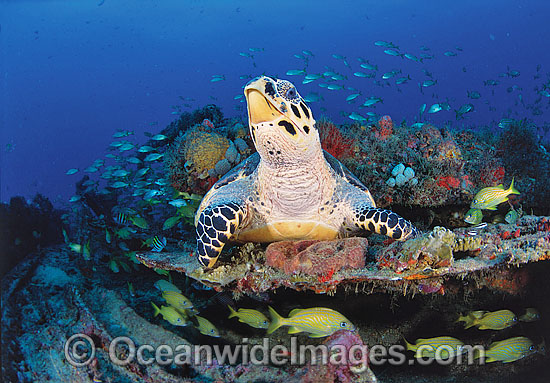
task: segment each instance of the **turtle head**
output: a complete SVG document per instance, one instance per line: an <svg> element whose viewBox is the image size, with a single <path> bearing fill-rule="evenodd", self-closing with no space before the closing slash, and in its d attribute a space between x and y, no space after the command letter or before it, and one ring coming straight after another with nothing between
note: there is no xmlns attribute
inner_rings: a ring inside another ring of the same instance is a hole
<svg viewBox="0 0 550 383"><path fill-rule="evenodd" d="M245 87L244 91L247 102L250 131L254 144L262 159L269 163L277 164L294 163L305 160L321 153L320 141L311 110L299 94L294 85L288 81L261 76L250 81Z"/></svg>

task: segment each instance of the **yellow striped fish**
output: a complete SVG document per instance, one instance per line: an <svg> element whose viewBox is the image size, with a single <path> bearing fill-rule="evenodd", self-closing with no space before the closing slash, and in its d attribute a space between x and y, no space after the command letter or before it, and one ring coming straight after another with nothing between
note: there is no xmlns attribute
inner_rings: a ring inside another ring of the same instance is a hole
<svg viewBox="0 0 550 383"><path fill-rule="evenodd" d="M517 318L515 314L509 310L499 310L494 312L490 312L485 314L479 318L474 318L470 323L466 323L465 328L469 328L475 326L481 330L491 329L489 330L501 330L512 326L517 323Z"/></svg>
<svg viewBox="0 0 550 383"><path fill-rule="evenodd" d="M171 306L181 311L189 310L193 314L195 310L191 301L186 297L179 292L171 291L164 291L162 294L163 299Z"/></svg>
<svg viewBox="0 0 550 383"><path fill-rule="evenodd" d="M476 209L472 208L465 214L464 219L465 222L474 225L476 225L482 222L483 216L482 212L480 209Z"/></svg>
<svg viewBox="0 0 550 383"><path fill-rule="evenodd" d="M236 311L229 305L228 306L230 313L229 318L237 317L239 320L239 322L245 323L252 327L257 328L267 329L270 323L263 313L253 309L249 309L241 308Z"/></svg>
<svg viewBox="0 0 550 383"><path fill-rule="evenodd" d="M407 350L415 352L415 358L426 357L431 357L439 360L443 359L447 359L451 356L455 356L463 353L467 350L463 349L464 344L461 340L447 336L440 336L442 337L426 338L427 339L421 338L417 339L415 344L411 344L404 338Z"/></svg>
<svg viewBox="0 0 550 383"><path fill-rule="evenodd" d="M485 355L485 362L489 363L490 362L500 361L504 363L514 362L515 361L530 355L536 352L536 348L531 340L525 337L515 337L492 343L487 351L476 351L473 358L478 358Z"/></svg>
<svg viewBox="0 0 550 383"><path fill-rule="evenodd" d="M210 321L205 318L202 317L197 315L195 317L198 323L196 327L199 331L201 334L214 337L220 337L219 331L217 329Z"/></svg>
<svg viewBox="0 0 550 383"><path fill-rule="evenodd" d="M268 306L272 320L266 333L271 334L277 329L282 326L291 326L288 333L293 334L301 332L308 332L310 337L321 337L328 336L339 330L343 329L351 331L355 331L355 326L343 315L329 308L317 307L305 309L295 309L290 312L288 318L281 317L272 307Z"/></svg>
<svg viewBox="0 0 550 383"><path fill-rule="evenodd" d="M176 326L185 326L189 323L185 319L174 307L168 306L161 306L161 309L152 302L151 303L154 309L154 314L155 318L158 314L161 314L165 320L172 324Z"/></svg>
<svg viewBox="0 0 550 383"><path fill-rule="evenodd" d="M470 206L471 208L491 210L496 210L496 206L508 200L508 195L513 194L519 194L521 193L514 188L514 179L512 179L509 189L504 189L503 185L501 184L495 187L487 187L480 190L475 196Z"/></svg>

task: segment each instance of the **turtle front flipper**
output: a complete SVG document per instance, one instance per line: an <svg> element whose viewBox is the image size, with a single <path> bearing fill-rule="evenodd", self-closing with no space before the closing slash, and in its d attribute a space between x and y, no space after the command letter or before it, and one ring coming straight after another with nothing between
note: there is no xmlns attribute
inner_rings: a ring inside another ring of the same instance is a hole
<svg viewBox="0 0 550 383"><path fill-rule="evenodd" d="M244 220L245 212L245 208L235 203L227 203L206 207L200 214L196 223L197 247L199 260L202 265L208 267L212 267L216 262L226 243L232 239L239 226Z"/></svg>
<svg viewBox="0 0 550 383"><path fill-rule="evenodd" d="M415 237L420 234L420 231L414 227L410 221L406 220L395 213L389 210L366 206L356 210L352 220L355 226L375 233L386 235L396 240L403 241L403 240Z"/></svg>

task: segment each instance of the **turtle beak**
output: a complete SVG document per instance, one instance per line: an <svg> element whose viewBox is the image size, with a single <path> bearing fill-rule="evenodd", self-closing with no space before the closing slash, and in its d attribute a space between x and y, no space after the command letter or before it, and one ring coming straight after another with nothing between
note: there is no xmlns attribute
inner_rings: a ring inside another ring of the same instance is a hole
<svg viewBox="0 0 550 383"><path fill-rule="evenodd" d="M261 92L253 88L246 90L245 94L247 101L249 120L251 123L255 125L263 122L272 121L276 118L281 115L279 111L269 103L269 101L265 98Z"/></svg>

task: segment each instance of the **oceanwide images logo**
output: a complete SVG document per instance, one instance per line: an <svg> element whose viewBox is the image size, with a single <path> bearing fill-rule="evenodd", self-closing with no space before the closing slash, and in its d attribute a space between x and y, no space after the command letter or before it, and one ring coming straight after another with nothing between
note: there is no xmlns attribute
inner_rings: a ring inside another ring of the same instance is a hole
<svg viewBox="0 0 550 383"><path fill-rule="evenodd" d="M282 366L288 364L294 365L321 364L348 365L355 372L359 373L366 370L369 365L378 366L386 363L397 366L406 364L411 365L417 364L426 365L437 363L442 365L457 364L466 364L483 363L483 358L477 359L484 354L484 348L480 346L461 345L455 348L448 345L434 347L430 345L420 346L415 353L415 358L407 358L405 346L399 345L386 346L378 345L370 346L358 345L348 347L341 345L299 345L296 337L291 337L290 346L278 344L270 344L270 338L263 338L262 344L250 344L248 338L243 338L240 345L171 345L163 344L154 346L149 344L136 345L130 337L116 337L109 345L108 356L112 363L122 366L132 363L143 365L212 365L215 359L217 364L228 365L245 364ZM90 336L83 334L75 334L66 341L64 351L67 362L76 367L85 366L93 362L96 356L95 344Z"/></svg>

